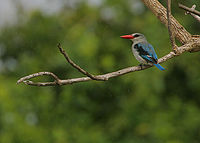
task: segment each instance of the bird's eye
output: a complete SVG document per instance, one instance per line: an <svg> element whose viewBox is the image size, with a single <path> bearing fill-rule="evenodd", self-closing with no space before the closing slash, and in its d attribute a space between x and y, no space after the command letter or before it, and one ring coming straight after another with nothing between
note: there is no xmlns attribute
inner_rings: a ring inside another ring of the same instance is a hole
<svg viewBox="0 0 200 143"><path fill-rule="evenodd" d="M141 35L135 34L134 37L139 37Z"/></svg>

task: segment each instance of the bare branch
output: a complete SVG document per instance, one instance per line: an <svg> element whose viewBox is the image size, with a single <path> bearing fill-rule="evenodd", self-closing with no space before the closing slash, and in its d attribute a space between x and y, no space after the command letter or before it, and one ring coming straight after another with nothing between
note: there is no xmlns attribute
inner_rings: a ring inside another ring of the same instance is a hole
<svg viewBox="0 0 200 143"><path fill-rule="evenodd" d="M89 73L76 64L72 61L64 50L61 46L60 42L58 45L58 47L60 51L64 56L65 58L68 62L69 63L80 72L94 80L106 80L108 79L104 78L97 77Z"/></svg>
<svg viewBox="0 0 200 143"><path fill-rule="evenodd" d="M108 79L112 78L127 74L131 72L139 71L144 70L153 66L148 65L145 65L143 66L135 66L126 68L113 72L101 75L97 75L96 77L98 78L110 80ZM29 79L38 76L42 75L43 74L40 74L45 72L40 72L40 73L36 73L32 75L27 76L20 79L18 83L22 82L22 80L25 84L35 86L53 86L58 85L58 83L56 82L40 82L36 83L31 81L26 81ZM178 47L178 51L180 52L181 55L183 52L194 50L192 49L200 50L200 37L196 37L196 40L195 40L180 47ZM59 85L64 85L76 83L89 81L94 80L89 77L80 77L82 78L77 78L61 80L59 79ZM158 60L158 63L162 63L176 56L180 56L174 53L175 52L170 52L170 53L166 55Z"/></svg>
<svg viewBox="0 0 200 143"><path fill-rule="evenodd" d="M27 85L36 86L53 86L60 85L60 86L63 84L58 84L55 82L43 82L45 83L39 82L35 82L28 80L23 82ZM61 79L61 81L62 81L62 80Z"/></svg>
<svg viewBox="0 0 200 143"><path fill-rule="evenodd" d="M200 12L196 10L195 11L196 5L194 5L190 8L183 5L179 3L178 6L179 4L179 8L181 8L185 10L186 10L186 15L188 13L193 16L196 20L200 22Z"/></svg>
<svg viewBox="0 0 200 143"><path fill-rule="evenodd" d="M157 0L142 0L143 2L153 13L163 24L165 24L166 28L168 26L167 15L166 8ZM172 15L171 18L171 25L173 33L175 37L178 40L183 44L184 44L191 40L192 37L190 33L186 31L186 30Z"/></svg>
<svg viewBox="0 0 200 143"><path fill-rule="evenodd" d="M200 16L200 12L196 10L194 9L196 8L191 8L187 7L182 4L179 3L178 5L180 9L181 8L187 11L196 15Z"/></svg>
<svg viewBox="0 0 200 143"><path fill-rule="evenodd" d="M171 0L167 0L167 14L168 26L168 30L170 38L170 40L172 47L172 48L175 53L179 52L177 50L177 46L176 45L174 36L172 31L171 18Z"/></svg>

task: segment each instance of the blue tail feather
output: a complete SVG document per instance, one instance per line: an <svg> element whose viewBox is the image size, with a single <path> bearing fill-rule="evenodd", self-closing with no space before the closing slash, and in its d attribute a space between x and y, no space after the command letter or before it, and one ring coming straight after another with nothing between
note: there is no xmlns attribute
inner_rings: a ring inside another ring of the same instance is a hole
<svg viewBox="0 0 200 143"><path fill-rule="evenodd" d="M162 71L166 69L164 68L159 64L154 64L158 69Z"/></svg>

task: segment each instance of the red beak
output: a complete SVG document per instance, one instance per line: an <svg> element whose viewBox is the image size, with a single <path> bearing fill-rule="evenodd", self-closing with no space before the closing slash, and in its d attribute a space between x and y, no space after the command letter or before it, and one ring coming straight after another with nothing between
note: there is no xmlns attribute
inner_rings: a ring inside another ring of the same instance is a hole
<svg viewBox="0 0 200 143"><path fill-rule="evenodd" d="M131 35L123 35L125 36L119 36L122 38L127 39L131 39L135 38Z"/></svg>

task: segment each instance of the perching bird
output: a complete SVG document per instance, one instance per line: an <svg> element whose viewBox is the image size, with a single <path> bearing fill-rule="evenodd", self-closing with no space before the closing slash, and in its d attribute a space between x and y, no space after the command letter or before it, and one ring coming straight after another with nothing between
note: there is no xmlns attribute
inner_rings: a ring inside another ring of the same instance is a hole
<svg viewBox="0 0 200 143"><path fill-rule="evenodd" d="M150 65L154 64L159 70L165 70L161 65L157 63L158 59L157 60L157 56L152 45L148 43L144 35L139 33L133 33L135 34L120 36L121 38L128 39L132 40L133 44L132 45L132 51L136 59L142 64L152 64Z"/></svg>

